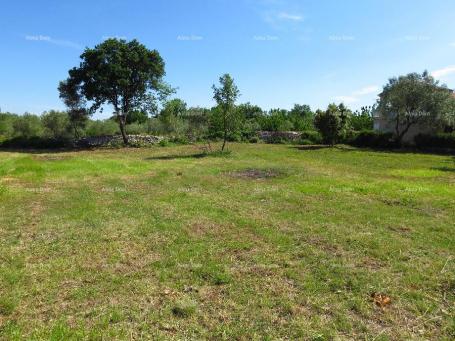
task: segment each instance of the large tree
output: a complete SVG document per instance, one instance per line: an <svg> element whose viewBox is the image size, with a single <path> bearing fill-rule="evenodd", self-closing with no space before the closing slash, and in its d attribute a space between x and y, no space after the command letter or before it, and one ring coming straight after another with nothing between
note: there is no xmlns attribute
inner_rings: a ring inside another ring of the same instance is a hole
<svg viewBox="0 0 455 341"><path fill-rule="evenodd" d="M220 151L224 151L227 141L228 133L232 131L235 125L236 117L235 103L240 94L238 89L234 82L234 80L228 73L219 78L220 86L218 87L214 85L212 87L214 94L214 98L218 105L218 110L215 111L221 120L223 129L223 143Z"/></svg>
<svg viewBox="0 0 455 341"><path fill-rule="evenodd" d="M98 110L102 110L104 105L111 105L118 122L124 143L128 145L128 137L126 131L127 116L135 110L141 110L145 112L151 112L156 111L156 101L164 98L172 91L162 80L165 73L165 64L158 51L148 49L136 40L129 41L114 39L109 39L91 49L87 48L81 56L81 62L79 66L70 70L68 79L60 83L59 89L61 97L69 107L71 112L75 113L75 118L79 118L85 114L89 115Z"/></svg>
<svg viewBox="0 0 455 341"><path fill-rule="evenodd" d="M391 78L388 83L384 87L382 92L379 96L378 109L379 113L388 120L393 123L395 132L395 137L398 143L402 142L403 138L412 126L426 124L434 126L444 124L448 117L454 115L450 111L450 103L452 100L452 91L444 85L440 85L426 70L423 74L413 73L395 78Z"/></svg>

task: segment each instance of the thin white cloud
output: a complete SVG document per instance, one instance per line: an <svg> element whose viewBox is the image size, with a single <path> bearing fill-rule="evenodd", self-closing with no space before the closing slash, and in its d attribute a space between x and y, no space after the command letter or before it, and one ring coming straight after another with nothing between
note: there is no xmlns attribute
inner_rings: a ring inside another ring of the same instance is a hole
<svg viewBox="0 0 455 341"><path fill-rule="evenodd" d="M71 41L67 40L54 39L49 36L39 35L25 35L25 40L31 41L44 42L52 44L59 46L72 48L76 49L80 49L79 50L83 48L81 45Z"/></svg>
<svg viewBox="0 0 455 341"><path fill-rule="evenodd" d="M267 23L272 29L287 32L296 31L300 31L304 28L302 23L307 19L303 12L302 4L298 1L294 0L245 0L250 2L255 11L261 16L263 21Z"/></svg>
<svg viewBox="0 0 455 341"><path fill-rule="evenodd" d="M455 73L455 65L452 65L447 67L433 71L431 74L434 78L441 78L449 75Z"/></svg>
<svg viewBox="0 0 455 341"><path fill-rule="evenodd" d="M380 87L376 85L370 85L353 92L351 95L347 96L343 95L337 96L334 97L334 100L345 103L346 104L351 104L360 101L361 97L377 93L380 91Z"/></svg>
<svg viewBox="0 0 455 341"><path fill-rule="evenodd" d="M448 44L450 45L448 46L455 47L455 42L452 42Z"/></svg>

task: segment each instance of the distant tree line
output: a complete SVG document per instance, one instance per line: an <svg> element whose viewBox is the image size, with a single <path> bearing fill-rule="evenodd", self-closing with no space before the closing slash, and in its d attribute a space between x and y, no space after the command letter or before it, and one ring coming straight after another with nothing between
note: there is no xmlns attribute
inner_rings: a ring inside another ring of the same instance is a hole
<svg viewBox="0 0 455 341"><path fill-rule="evenodd" d="M295 104L291 110L277 108L267 111L251 103L237 104L240 92L231 76L226 74L219 78L219 84L212 87L215 106L211 108L189 107L183 100L173 97L176 91L162 80L165 74L165 64L157 50L150 50L135 40L128 42L124 40L109 39L91 49L87 48L81 56L80 65L69 70L68 78L59 84L60 97L67 107L67 111L48 111L39 116L27 113L23 115L0 113L0 143L14 145L11 140L22 141L25 145L30 138L36 146L53 140L56 145L65 144L83 137L121 134L125 146L129 143L129 134L147 134L165 136L168 141L183 143L196 141L221 140L223 151L228 141L258 142L262 132L299 132L301 137L296 143L309 144L323 144L349 143L360 146L381 147L400 146L403 138L412 126L423 124L439 127L449 133L455 128L455 99L452 90L434 80L427 72L390 79L379 96L378 104L354 112L343 104L330 104L326 109L313 111L307 104ZM373 132L374 115L379 115L395 126L394 131L389 133ZM108 108L114 112L109 119L95 120L92 115ZM277 133L278 137L267 142L290 142ZM450 143L452 136L441 139ZM432 144L437 144L439 140L432 139ZM419 141L431 141L420 137Z"/></svg>
<svg viewBox="0 0 455 341"><path fill-rule="evenodd" d="M201 141L205 139L223 139L226 134L227 141L257 141L258 131L293 131L300 132L309 131L317 133L315 118L319 117L319 111L313 112L309 106L296 104L291 110L279 109L265 110L256 105L245 103L233 107L228 119L229 129L225 131L222 108L215 106L211 108L189 107L183 100L177 98L166 101L156 116L150 116L142 111L131 111L125 123L125 131L129 134L148 134L166 136L172 139L184 141ZM21 115L10 113L0 113L0 139L4 140L16 137L44 137L58 139L76 139L87 136L115 135L121 133L116 115L104 120L96 120L88 117L74 125L68 111L59 111L51 110L40 115L36 115L28 113ZM364 108L359 112L352 112L342 105L331 105L328 109L337 111L340 107L345 117L343 123L345 135L352 130L371 130L373 126L372 109Z"/></svg>

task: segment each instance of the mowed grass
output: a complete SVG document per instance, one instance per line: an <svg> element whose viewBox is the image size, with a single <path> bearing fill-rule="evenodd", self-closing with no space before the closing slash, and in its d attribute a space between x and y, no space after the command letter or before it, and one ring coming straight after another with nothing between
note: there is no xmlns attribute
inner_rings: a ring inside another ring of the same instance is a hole
<svg viewBox="0 0 455 341"><path fill-rule="evenodd" d="M388 340L417 339L454 340L455 333L455 157L423 154L363 151L347 148L300 149L292 146L231 144L232 154L224 157L202 156L197 146L48 153L0 153L0 339L60 340L163 339L288 339L321 340L341 339ZM390 296L393 302L382 310L369 297L374 291Z"/></svg>

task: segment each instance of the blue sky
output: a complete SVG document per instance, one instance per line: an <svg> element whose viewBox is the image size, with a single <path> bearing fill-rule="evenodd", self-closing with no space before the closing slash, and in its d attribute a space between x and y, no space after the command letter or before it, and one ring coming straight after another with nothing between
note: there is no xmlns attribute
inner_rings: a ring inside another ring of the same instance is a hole
<svg viewBox="0 0 455 341"><path fill-rule="evenodd" d="M344 102L352 108L373 104L378 93L389 77L427 69L449 86L455 89L455 0L314 0L310 1L300 0L95 0L50 0L32 1L2 1L0 5L0 106L3 111L40 113L50 109L64 109L57 92L58 82L66 78L68 69L77 65L84 47L92 47L107 37L136 38L150 48L157 49L166 61L166 81L178 89L176 96L183 99L191 106L213 106L211 86L223 72L232 74L242 93L240 101L257 104L266 109L279 107L290 108L294 103L309 104L313 109L326 107L329 102ZM108 112L96 117L108 117Z"/></svg>

